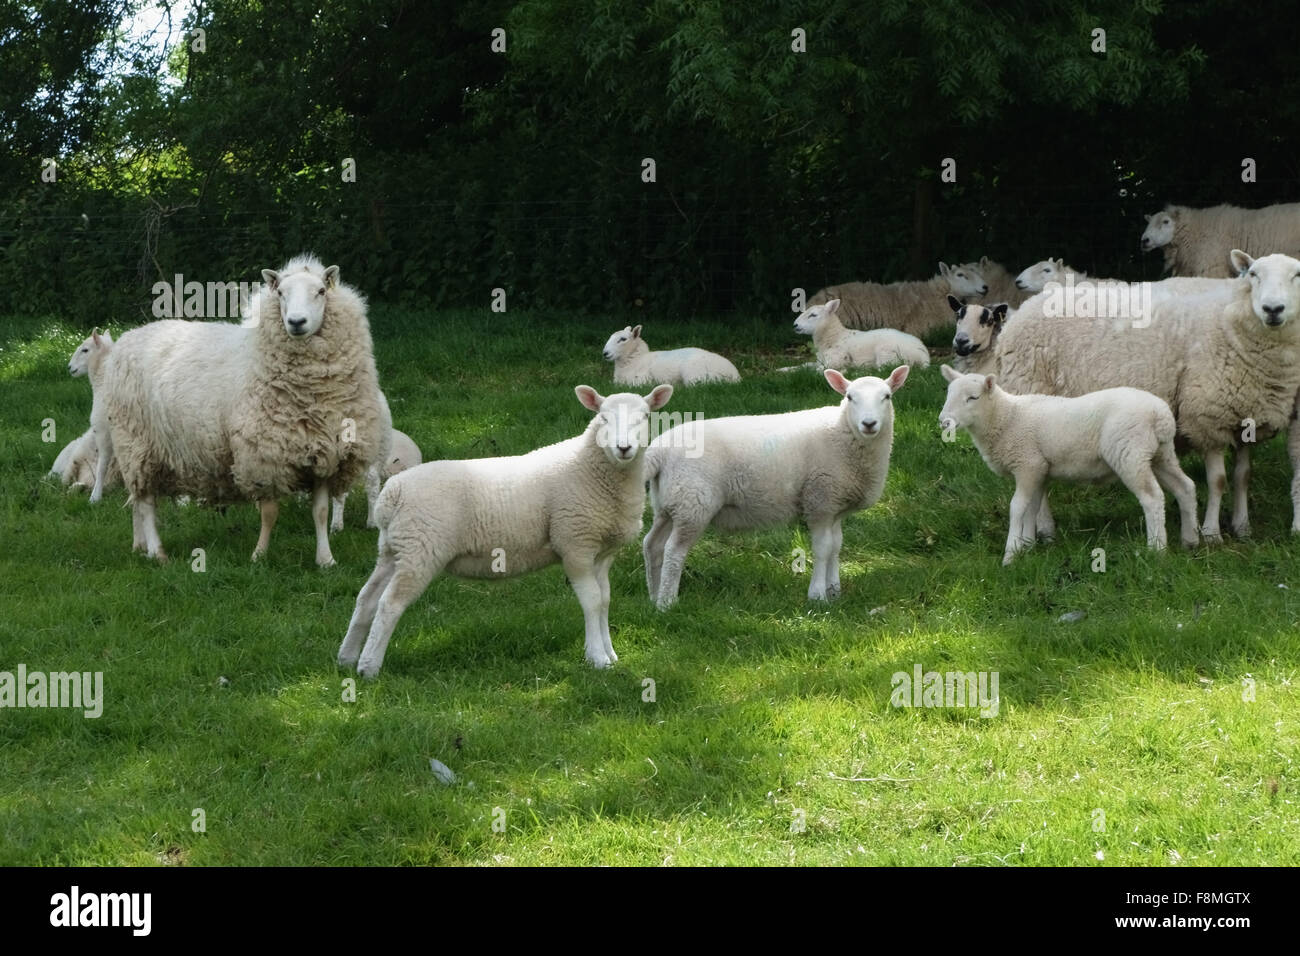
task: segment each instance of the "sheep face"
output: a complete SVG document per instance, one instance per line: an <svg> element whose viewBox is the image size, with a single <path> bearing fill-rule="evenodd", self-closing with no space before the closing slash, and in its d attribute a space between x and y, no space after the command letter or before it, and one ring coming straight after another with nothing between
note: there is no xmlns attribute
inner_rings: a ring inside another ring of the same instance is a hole
<svg viewBox="0 0 1300 956"><path fill-rule="evenodd" d="M950 266L943 262L939 262L939 275L948 280L951 293L962 298L970 296L982 296L988 293L989 288L979 263L969 263Z"/></svg>
<svg viewBox="0 0 1300 956"><path fill-rule="evenodd" d="M956 316L956 330L953 342L954 351L960 356L967 356L991 349L1007 317L1008 303L1001 303L987 307L977 304L965 305L950 294L948 301Z"/></svg>
<svg viewBox="0 0 1300 956"><path fill-rule="evenodd" d="M79 377L87 374L92 357L98 352L105 350L112 344L111 336L107 333L101 334L96 330L76 349L70 358L68 365L70 376Z"/></svg>
<svg viewBox="0 0 1300 956"><path fill-rule="evenodd" d="M825 318L838 310L841 299L831 299L826 303L808 308L794 320L794 328L797 333L808 335L813 335Z"/></svg>
<svg viewBox="0 0 1300 956"><path fill-rule="evenodd" d="M321 274L306 270L282 273L267 269L262 272L263 278L271 293L276 295L282 323L287 333L294 338L308 337L318 332L324 322L328 290L338 285L339 267L335 265L329 267Z"/></svg>
<svg viewBox="0 0 1300 956"><path fill-rule="evenodd" d="M636 340L640 339L642 326L638 325L634 327L630 326L612 334L607 341L603 350L603 357L608 361L616 362L631 351L635 346Z"/></svg>
<svg viewBox="0 0 1300 956"><path fill-rule="evenodd" d="M1300 313L1300 261L1282 254L1273 254L1254 259L1243 251L1234 249L1229 256L1233 267L1244 273L1250 283L1252 310L1266 327L1278 328L1297 318Z"/></svg>
<svg viewBox="0 0 1300 956"><path fill-rule="evenodd" d="M1055 281L1063 281L1066 270L1063 259L1053 260L1049 258L1032 265L1021 272L1015 281L1017 289L1035 292L1042 291L1048 282Z"/></svg>
<svg viewBox="0 0 1300 956"><path fill-rule="evenodd" d="M941 371L945 379L950 382L945 403L939 417L941 427L960 427L969 428L971 424L978 422L990 404L987 400L995 385L994 375L962 374L944 364Z"/></svg>
<svg viewBox="0 0 1300 956"><path fill-rule="evenodd" d="M824 373L829 386L844 397L841 406L854 436L869 441L892 425L893 417L892 395L903 385L909 372L909 366L900 366L894 370L887 379L866 376L850 381L837 370L828 368Z"/></svg>
<svg viewBox="0 0 1300 956"><path fill-rule="evenodd" d="M1146 216L1148 225L1141 238L1141 247L1143 251L1148 251L1162 247L1173 241L1176 224L1176 217L1172 212L1167 211Z"/></svg>
<svg viewBox="0 0 1300 956"><path fill-rule="evenodd" d="M595 413L596 441L607 460L617 468L629 467L639 460L650 441L650 413L663 407L672 395L672 385L661 384L644 397L633 393L619 393L604 397L587 385L576 386L575 391L581 404Z"/></svg>

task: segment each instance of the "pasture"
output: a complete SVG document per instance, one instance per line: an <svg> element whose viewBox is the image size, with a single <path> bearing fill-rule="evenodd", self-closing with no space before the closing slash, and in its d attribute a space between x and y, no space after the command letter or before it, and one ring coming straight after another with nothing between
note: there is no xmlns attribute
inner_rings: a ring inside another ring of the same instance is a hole
<svg viewBox="0 0 1300 956"><path fill-rule="evenodd" d="M937 366L914 371L898 395L893 466L879 506L844 521L843 596L830 607L809 606L793 554L810 546L804 528L703 538L690 554L677 607L661 615L647 600L640 550L630 545L613 565L611 623L619 663L603 672L583 663L581 612L560 568L498 582L438 578L400 620L382 674L348 701L335 654L376 549L359 491L348 500L348 527L331 540L338 566L316 569L308 502L286 500L267 560L249 563L259 521L253 504L218 510L159 503L159 530L172 561L161 568L130 551L130 517L120 485L96 507L44 476L60 447L87 427L90 385L67 375L66 360L86 330L51 320L12 316L0 323L0 503L5 531L0 556L0 670L103 671L103 716L62 709L0 709L0 865L573 864L1247 865L1300 863L1296 754L1300 751L1300 543L1290 537L1289 467L1281 439L1258 449L1252 486L1253 540L1148 554L1139 505L1122 486L1055 488L1058 539L1000 567L1012 482L991 475L965 434L945 444L936 419L946 391ZM579 433L589 417L572 394L576 383L616 392L599 347L630 315L577 322L557 313L421 312L374 306L371 317L380 376L398 426L432 459L515 454ZM801 409L838 400L818 374L773 372L807 357L785 314L723 322L706 318L645 323L655 349L689 343L728 354L745 381L678 389L666 410L716 416ZM961 707L891 707L892 676L921 670L998 673L997 715ZM430 769L431 758L450 766L458 781L445 787ZM58 441L42 442L44 419L56 420ZM1186 470L1201 485L1201 462L1187 457ZM204 549L204 571L193 570L192 549Z"/></svg>

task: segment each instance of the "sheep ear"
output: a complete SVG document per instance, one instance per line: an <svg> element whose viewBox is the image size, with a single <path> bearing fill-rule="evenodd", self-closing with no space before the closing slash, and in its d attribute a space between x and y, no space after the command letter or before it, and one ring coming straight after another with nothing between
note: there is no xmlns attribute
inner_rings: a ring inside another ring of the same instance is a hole
<svg viewBox="0 0 1300 956"><path fill-rule="evenodd" d="M1009 303L998 303L992 307L990 311L996 321L1001 322L1005 321L1009 307Z"/></svg>
<svg viewBox="0 0 1300 956"><path fill-rule="evenodd" d="M834 390L838 393L844 395L851 384L842 373L835 369L825 369L824 374L827 381Z"/></svg>
<svg viewBox="0 0 1300 956"><path fill-rule="evenodd" d="M644 397L649 407L650 411L655 411L663 407L669 400L673 393L674 389L671 384L660 384L654 388L650 394Z"/></svg>
<svg viewBox="0 0 1300 956"><path fill-rule="evenodd" d="M1252 266L1255 261L1252 257L1245 252L1239 249L1233 249L1230 253L1229 260L1232 266L1239 274L1245 272Z"/></svg>
<svg viewBox="0 0 1300 956"><path fill-rule="evenodd" d="M886 382L892 393L897 392L904 384L908 376L910 368L907 364L896 368L886 380Z"/></svg>
<svg viewBox="0 0 1300 956"><path fill-rule="evenodd" d="M837 312L841 302L839 298L829 300L825 305L827 314Z"/></svg>
<svg viewBox="0 0 1300 956"><path fill-rule="evenodd" d="M952 272L951 267L947 263L940 261L938 265L940 275L946 277Z"/></svg>
<svg viewBox="0 0 1300 956"><path fill-rule="evenodd" d="M989 259L986 255L981 257L979 261L979 266L982 268L989 266Z"/></svg>
<svg viewBox="0 0 1300 956"><path fill-rule="evenodd" d="M98 347L102 346L103 340L97 327L92 330L92 340L95 346Z"/></svg>
<svg viewBox="0 0 1300 956"><path fill-rule="evenodd" d="M324 271L324 280L327 288L334 288L338 286L339 282L340 270L338 265L331 265Z"/></svg>
<svg viewBox="0 0 1300 956"><path fill-rule="evenodd" d="M268 269L262 269L262 275L264 283L272 290L278 289L280 278L279 273L274 270Z"/></svg>
<svg viewBox="0 0 1300 956"><path fill-rule="evenodd" d="M942 375L946 381L951 382L955 380L959 377L959 373L947 364L942 364L940 370Z"/></svg>
<svg viewBox="0 0 1300 956"><path fill-rule="evenodd" d="M959 313L963 307L963 303L958 298L951 294L947 294L947 302L954 313Z"/></svg>
<svg viewBox="0 0 1300 956"><path fill-rule="evenodd" d="M606 398L589 386L583 385L575 386L575 392L580 402L584 407L593 412L598 412Z"/></svg>
<svg viewBox="0 0 1300 956"><path fill-rule="evenodd" d="M630 330L633 338L640 338L642 330L642 325L638 324Z"/></svg>
<svg viewBox="0 0 1300 956"><path fill-rule="evenodd" d="M996 382L996 376L991 374L990 374L985 377L984 386L984 390L988 392L992 391Z"/></svg>
<svg viewBox="0 0 1300 956"><path fill-rule="evenodd" d="M1155 214L1145 214L1144 217L1145 221L1149 223L1153 219Z"/></svg>

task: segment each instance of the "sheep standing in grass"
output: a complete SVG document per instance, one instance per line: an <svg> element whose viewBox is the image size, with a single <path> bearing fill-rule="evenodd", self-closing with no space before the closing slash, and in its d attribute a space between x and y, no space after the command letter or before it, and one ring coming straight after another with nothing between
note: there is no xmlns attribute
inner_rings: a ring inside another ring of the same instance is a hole
<svg viewBox="0 0 1300 956"><path fill-rule="evenodd" d="M950 315L940 306L944 296L950 294L963 298L986 295L990 289L976 262L952 266L940 261L938 275L923 281L911 281L888 284L865 282L853 282L822 289L806 301L808 306L822 305L833 299L840 299L838 317L844 326L851 329L896 329L918 338L950 322Z"/></svg>
<svg viewBox="0 0 1300 956"><path fill-rule="evenodd" d="M711 381L739 382L740 376L737 369L728 359L716 353L697 348L684 348L652 352L641 335L642 326L628 327L611 335L604 346L603 355L606 360L614 362L614 383L623 385L642 386L658 382L687 385Z"/></svg>
<svg viewBox="0 0 1300 956"><path fill-rule="evenodd" d="M1300 258L1300 202L1252 209L1225 204L1204 208L1168 205L1162 212L1146 216L1147 225L1139 242L1143 251L1164 249L1164 270L1175 276L1200 276L1214 278L1235 278L1235 267L1229 260L1228 250L1235 248L1274 252Z"/></svg>
<svg viewBox="0 0 1300 956"><path fill-rule="evenodd" d="M644 396L624 392L605 397L583 384L574 389L580 402L596 415L581 435L520 456L426 463L399 473L385 484L374 511L380 528L377 567L361 590L337 659L341 667L356 666L360 675L373 678L380 671L391 635L402 613L443 570L461 577L491 578L517 575L561 562L584 612L586 659L600 669L617 661L609 633L610 567L619 549L640 533L645 497L645 449L648 442L650 414L664 406L674 388L663 383Z"/></svg>
<svg viewBox="0 0 1300 956"><path fill-rule="evenodd" d="M840 594L839 565L843 517L876 504L883 490L888 471L893 439L893 395L906 381L909 367L900 365L886 380L868 376L849 381L835 368L823 372L830 387L845 397L839 405L781 414L729 417L684 423L658 436L647 451L647 474L654 521L643 542L648 592L661 610L675 603L687 552L708 526L734 530L768 527L804 517L811 531L814 562L808 600L830 600Z"/></svg>
<svg viewBox="0 0 1300 956"><path fill-rule="evenodd" d="M383 483L390 477L406 469L422 463L422 456L419 448L409 436L394 428L391 434L391 446L389 455L383 463L373 463L365 470L364 481L367 498L367 513L366 528L376 527L374 516L374 506ZM347 492L333 498L330 532L342 532L344 525L344 514Z"/></svg>
<svg viewBox="0 0 1300 956"><path fill-rule="evenodd" d="M1055 525L1037 525L1048 477L1076 481L1103 481L1117 476L1138 499L1144 511L1149 547L1162 551L1167 545L1162 487L1174 495L1180 508L1182 542L1190 548L1198 543L1196 486L1180 467L1173 445L1177 426L1168 404L1152 394L1133 388L1110 388L1071 398L1043 395L1010 395L997 386L994 375L962 374L944 364L940 369L950 385L939 422L945 427L965 427L989 468L998 475L1016 478L1003 564L1010 564L1017 552L1032 545L1038 535L1051 539Z"/></svg>
<svg viewBox="0 0 1300 956"><path fill-rule="evenodd" d="M1220 537L1219 510L1226 485L1224 455L1229 446L1236 449L1232 529L1240 537L1249 534L1247 495L1251 441L1262 441L1288 427L1300 388L1300 261L1280 254L1253 259L1239 250L1232 251L1233 264L1247 275L1231 280L1171 280L1202 290L1186 294L1168 294L1134 310L1144 293L1142 284L1098 283L1098 288L1123 296L1096 295L1089 310L1049 308L1052 289L1029 299L1008 321L997 342L1001 385L1014 394L1038 393L1073 396L1122 385L1141 388L1169 402L1180 434L1205 460L1209 495L1201 534L1212 542Z"/></svg>
<svg viewBox="0 0 1300 956"><path fill-rule="evenodd" d="M928 367L930 360L928 349L920 339L894 329L878 329L867 331L849 330L840 321L836 314L841 300L833 299L824 304L809 307L794 320L795 332L812 336L818 364L823 368L873 368L886 365L906 364L923 368Z"/></svg>
<svg viewBox="0 0 1300 956"><path fill-rule="evenodd" d="M264 269L259 321L255 326L173 320L160 320L122 334L103 367L106 418L133 509L133 546L162 561L166 558L156 527L155 496L190 494L212 503L250 499L258 501L263 522L253 559L265 554L282 496L310 488L317 540L316 562L323 567L333 564L326 528L330 495L351 488L369 463L386 457L391 425L380 397L364 301L354 289L340 283L338 266L324 267L313 257L301 256L286 265L282 273Z"/></svg>
<svg viewBox="0 0 1300 956"><path fill-rule="evenodd" d="M954 296L948 296L948 303L956 317L956 330L953 342L955 357L952 364L963 373L989 374L997 372L997 339L1007 318L1008 304L1004 303L988 306L977 304L964 304Z"/></svg>

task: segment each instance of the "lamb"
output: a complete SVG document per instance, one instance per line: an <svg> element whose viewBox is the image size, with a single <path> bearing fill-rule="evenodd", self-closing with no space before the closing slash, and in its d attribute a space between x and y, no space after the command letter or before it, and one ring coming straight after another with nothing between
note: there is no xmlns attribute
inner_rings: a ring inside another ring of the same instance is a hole
<svg viewBox="0 0 1300 956"><path fill-rule="evenodd" d="M952 266L940 261L938 275L923 281L899 282L887 285L868 282L852 282L822 289L806 301L808 306L823 305L834 299L840 299L839 319L847 328L856 329L893 328L919 338L947 324L949 316L938 304L948 293L964 298L988 294L989 287L976 262Z"/></svg>
<svg viewBox="0 0 1300 956"><path fill-rule="evenodd" d="M1233 248L1258 250L1300 257L1300 202L1251 209L1224 204L1203 209L1169 204L1162 212L1146 216L1147 225L1140 240L1142 250L1164 249L1164 270L1175 276L1200 276L1214 278L1235 278L1234 267L1225 252Z"/></svg>
<svg viewBox="0 0 1300 956"><path fill-rule="evenodd" d="M263 521L253 559L265 555L282 496L310 488L317 540L316 561L321 567L334 564L326 528L329 497L352 487L369 463L387 457L391 422L381 401L364 301L354 289L340 282L338 266L324 267L314 256L298 256L278 272L265 268L259 320L255 326L163 319L126 332L117 341L103 367L104 413L133 509L133 547L161 561L167 559L156 527L155 496L189 494L211 503L248 499L258 501Z"/></svg>
<svg viewBox="0 0 1300 956"><path fill-rule="evenodd" d="M1016 278L1011 276L1007 269L999 263L984 256L974 265L987 282L988 287L985 294L975 297L984 303L1008 302L1010 308L1015 309L1032 294L1019 286Z"/></svg>
<svg viewBox="0 0 1300 956"><path fill-rule="evenodd" d="M831 600L840 594L839 564L843 517L876 504L887 478L893 438L893 394L905 383L910 367L896 367L887 379L866 376L850 381L835 368L823 373L831 388L844 397L839 405L786 413L698 420L680 425L658 436L647 451L646 471L655 519L643 542L648 593L662 611L675 603L688 550L710 524L727 531L780 525L803 516L811 530L814 560L808 600Z"/></svg>
<svg viewBox="0 0 1300 956"><path fill-rule="evenodd" d="M93 397L90 429L64 450L56 460L52 473L59 471L65 485L85 486L87 476L92 487L90 501L96 503L101 501L104 490L121 481L120 467L113 453L111 437L104 415L104 401L102 389L103 368L113 344L112 336L106 331L101 335L97 328L74 352L69 361L69 372L73 377L88 376L91 382ZM86 466L93 461L93 466Z"/></svg>
<svg viewBox="0 0 1300 956"><path fill-rule="evenodd" d="M1138 499L1144 511L1149 547L1162 551L1167 545L1162 487L1173 494L1181 510L1181 541L1190 548L1198 544L1196 490L1193 482L1182 470L1173 446L1177 427L1168 403L1146 391L1125 387L1105 389L1070 398L1038 394L1010 395L997 385L995 375L963 374L944 364L940 371L950 384L940 419L941 427L966 429L987 465L996 474L1016 478L1003 564L1010 564L1018 552L1032 545L1039 534L1051 540L1055 525L1037 526L1048 477L1077 481L1103 481L1117 476Z"/></svg>
<svg viewBox="0 0 1300 956"><path fill-rule="evenodd" d="M391 433L391 446L389 455L385 462L372 464L365 470L364 481L367 498L367 528L375 527L374 506L383 483L390 477L408 468L422 463L422 456L419 448L409 436L394 428ZM343 531L347 492L333 498L330 532Z"/></svg>
<svg viewBox="0 0 1300 956"><path fill-rule="evenodd" d="M1097 307L1080 316L1075 310L1045 309L1053 289L1030 298L1003 328L997 347L1003 387L1015 394L1045 393L1072 397L1109 387L1130 386L1147 390L1171 404L1180 436L1205 457L1208 497L1201 533L1208 541L1220 540L1219 511L1225 485L1224 452L1230 446L1237 448L1232 529L1241 538L1249 534L1247 495L1250 465L1248 441L1265 439L1286 428L1294 410L1300 378L1300 261L1277 253L1256 259L1239 250L1232 250L1233 265L1247 274L1233 280L1197 280L1190 294L1167 294L1138 310L1142 317L1131 319L1107 296L1097 295ZM1126 294L1115 301L1140 297L1142 284L1102 283Z"/></svg>
<svg viewBox="0 0 1300 956"><path fill-rule="evenodd" d="M841 300L833 299L824 304L809 307L794 320L795 332L812 336L818 364L823 368L837 368L856 367L873 368L886 365L908 364L923 368L928 367L930 360L928 349L920 339L893 329L878 329L867 331L847 330L836 314Z"/></svg>
<svg viewBox="0 0 1300 956"><path fill-rule="evenodd" d="M658 382L687 385L711 381L739 382L740 376L738 370L728 359L716 353L697 348L685 348L661 351L650 351L648 345L641 336L642 326L628 327L611 335L604 346L603 355L606 360L614 362L614 383L623 385L642 386Z"/></svg>
<svg viewBox="0 0 1300 956"><path fill-rule="evenodd" d="M91 491L95 483L98 450L92 429L89 429L63 447L54 462L47 476L60 478L62 486ZM106 486L111 486L115 477L120 481L120 474L115 474L111 468Z"/></svg>
<svg viewBox="0 0 1300 956"><path fill-rule="evenodd" d="M674 387L662 383L644 397L629 392L603 396L584 384L574 388L580 404L596 414L580 435L520 456L426 463L398 473L386 483L374 509L380 530L376 568L361 590L338 656L338 664L371 679L379 673L391 635L401 615L439 573L485 578L522 574L560 561L584 613L586 660L601 669L617 661L609 632L610 567L620 547L640 533L645 497L645 454L651 414L667 404Z"/></svg>

